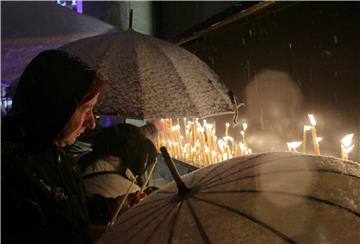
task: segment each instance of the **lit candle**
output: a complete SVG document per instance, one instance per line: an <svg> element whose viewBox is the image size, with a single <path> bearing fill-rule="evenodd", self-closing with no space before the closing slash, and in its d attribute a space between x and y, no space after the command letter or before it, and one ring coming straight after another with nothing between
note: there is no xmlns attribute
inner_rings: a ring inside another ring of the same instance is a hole
<svg viewBox="0 0 360 244"><path fill-rule="evenodd" d="M243 143L246 147L247 144L245 138L245 132L248 126L247 123L243 123L242 125L243 127L243 131L242 129L241 134L243 139Z"/></svg>
<svg viewBox="0 0 360 244"><path fill-rule="evenodd" d="M228 133L229 123L226 123L225 126L225 137L229 136L228 135Z"/></svg>
<svg viewBox="0 0 360 244"><path fill-rule="evenodd" d="M303 144L302 151L304 153L306 153L306 141L307 131L311 130L312 127L308 125L304 125L303 136L303 141L302 146Z"/></svg>
<svg viewBox="0 0 360 244"><path fill-rule="evenodd" d="M317 139L316 125L316 121L313 115L312 114L308 114L308 116L310 120L312 126L311 130L313 145L315 154L320 155L320 150L319 145Z"/></svg>
<svg viewBox="0 0 360 244"><path fill-rule="evenodd" d="M354 145L351 145L353 136L355 134L349 134L347 135L341 139L341 158L344 160L349 160L348 155L352 150L354 147Z"/></svg>
<svg viewBox="0 0 360 244"><path fill-rule="evenodd" d="M241 151L241 155L244 155L246 153L247 149L245 145L241 142L239 142L239 146Z"/></svg>
<svg viewBox="0 0 360 244"><path fill-rule="evenodd" d="M135 182L138 176L137 176L133 178L125 194L121 199L121 201L116 210L113 216L112 217L111 221L108 223L107 227L110 227L114 225L118 215L119 215L120 212L128 197L129 193Z"/></svg>

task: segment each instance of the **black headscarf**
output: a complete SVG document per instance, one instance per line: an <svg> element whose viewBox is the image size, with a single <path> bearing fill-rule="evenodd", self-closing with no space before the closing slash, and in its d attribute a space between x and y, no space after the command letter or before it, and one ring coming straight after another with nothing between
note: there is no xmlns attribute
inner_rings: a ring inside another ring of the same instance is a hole
<svg viewBox="0 0 360 244"><path fill-rule="evenodd" d="M93 87L98 87L102 80L97 77L96 71L92 69L86 64L77 58L64 51L58 50L48 50L41 53L32 60L26 68L19 81L13 101L13 106L7 119L10 120L15 117L19 122L19 116L21 121L21 136L26 139L27 146L35 150L51 145L53 141L69 120L76 108Z"/></svg>

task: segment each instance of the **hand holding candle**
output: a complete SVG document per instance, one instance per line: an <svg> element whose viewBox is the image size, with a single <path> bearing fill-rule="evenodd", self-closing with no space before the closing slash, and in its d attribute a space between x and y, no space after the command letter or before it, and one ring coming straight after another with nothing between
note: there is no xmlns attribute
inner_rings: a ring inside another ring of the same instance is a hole
<svg viewBox="0 0 360 244"><path fill-rule="evenodd" d="M129 195L130 190L134 184L138 176L137 176L135 177L134 177L128 188L126 193L121 199L121 201L113 216L111 220L108 224L107 227L111 227L115 222L122 208L127 200L127 199Z"/></svg>

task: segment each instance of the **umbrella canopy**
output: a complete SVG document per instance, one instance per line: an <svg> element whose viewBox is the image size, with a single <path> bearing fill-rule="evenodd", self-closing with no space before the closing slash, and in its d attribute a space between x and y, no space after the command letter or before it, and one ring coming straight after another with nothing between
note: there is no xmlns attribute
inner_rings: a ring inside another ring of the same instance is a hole
<svg viewBox="0 0 360 244"><path fill-rule="evenodd" d="M96 67L110 82L99 97L97 111L102 114L112 114L128 118L143 119L185 117L204 117L233 111L233 106L226 87L217 75L202 61L194 55L182 48L168 42L138 33L130 29L129 31L101 35L76 41L61 48L78 56L91 65Z"/></svg>
<svg viewBox="0 0 360 244"><path fill-rule="evenodd" d="M179 197L175 184L171 183L151 195L138 205L121 216L117 224L101 237L99 243L298 243L356 243L360 241L360 164L329 157L307 155L295 153L266 153L236 158L192 172L182 178L190 191Z"/></svg>
<svg viewBox="0 0 360 244"><path fill-rule="evenodd" d="M117 30L114 26L89 16L79 14L67 8L62 7L55 2L37 1L1 1L1 79L12 81L18 78L24 70L27 64L39 53L47 49L57 48L67 43L83 38L110 32Z"/></svg>

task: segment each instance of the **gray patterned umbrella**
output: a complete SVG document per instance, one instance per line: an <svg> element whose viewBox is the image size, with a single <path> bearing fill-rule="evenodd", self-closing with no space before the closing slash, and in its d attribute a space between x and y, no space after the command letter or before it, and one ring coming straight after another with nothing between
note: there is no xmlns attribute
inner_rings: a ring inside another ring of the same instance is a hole
<svg viewBox="0 0 360 244"><path fill-rule="evenodd" d="M130 29L128 31L102 35L83 39L66 45L61 48L80 57L89 64L96 67L109 80L109 84L99 97L97 111L102 114L113 114L128 118L142 119L188 117L205 117L233 111L233 106L226 87L213 70L197 57L184 49L168 42L138 33Z"/></svg>
<svg viewBox="0 0 360 244"><path fill-rule="evenodd" d="M283 152L285 153L266 153L236 158L195 171L181 178L190 190L179 197L175 184L171 183L148 197L138 205L121 216L116 224L100 238L99 243L360 243L360 165L354 162L341 160L336 158Z"/></svg>

